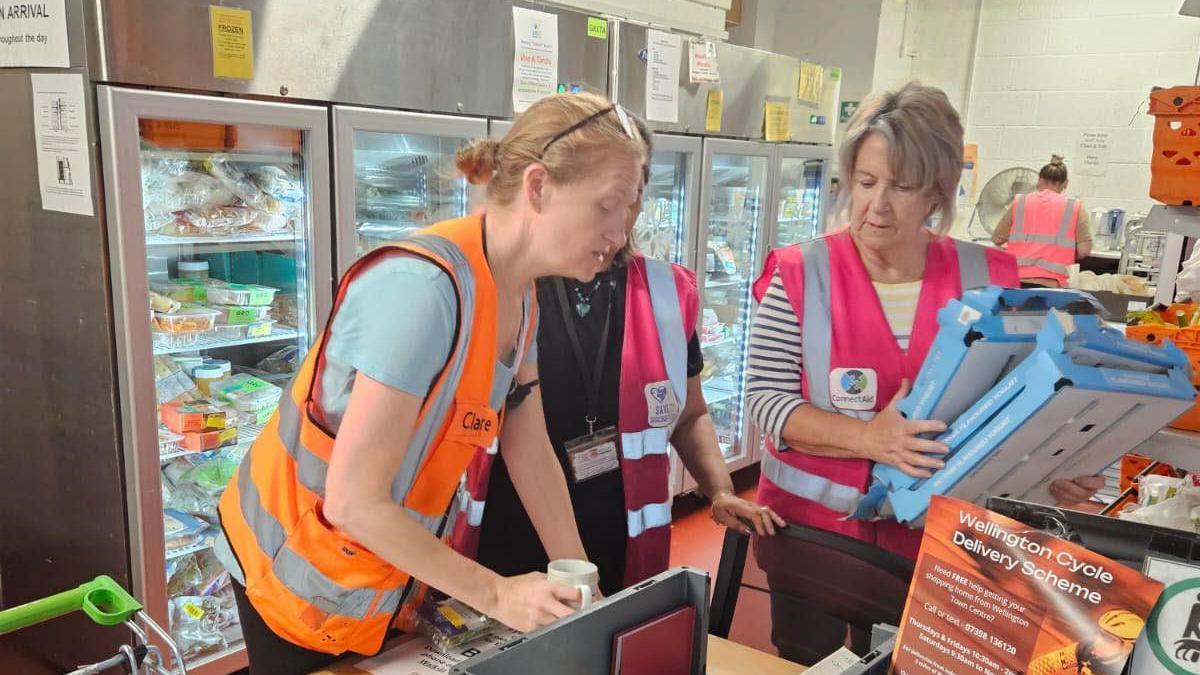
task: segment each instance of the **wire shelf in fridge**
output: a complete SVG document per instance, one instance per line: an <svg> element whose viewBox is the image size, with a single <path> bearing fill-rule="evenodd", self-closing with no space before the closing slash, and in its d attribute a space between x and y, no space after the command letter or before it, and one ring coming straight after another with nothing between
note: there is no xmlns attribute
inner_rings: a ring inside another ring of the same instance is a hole
<svg viewBox="0 0 1200 675"><path fill-rule="evenodd" d="M295 328L275 326L269 335L234 339L224 339L206 334L198 336L195 341L185 345L170 347L154 347L154 355L170 354L201 350L208 350L252 344L279 341L294 340L300 336Z"/></svg>
<svg viewBox="0 0 1200 675"><path fill-rule="evenodd" d="M297 233L289 232L275 234L267 233L255 233L237 234L209 237L194 237L174 236L158 234L146 234L146 247L163 246L197 245L201 246L212 245L267 243L289 243L297 241Z"/></svg>

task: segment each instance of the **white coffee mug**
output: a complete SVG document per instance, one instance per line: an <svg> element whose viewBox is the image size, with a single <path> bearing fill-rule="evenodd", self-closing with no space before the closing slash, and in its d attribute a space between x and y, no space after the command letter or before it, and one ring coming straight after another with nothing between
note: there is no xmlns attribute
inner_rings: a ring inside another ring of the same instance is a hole
<svg viewBox="0 0 1200 675"><path fill-rule="evenodd" d="M576 587L581 592L581 601L576 609L586 608L592 604L593 600L598 594L597 590L599 578L597 566L589 561L574 559L559 559L550 562L547 569L547 575L550 581ZM574 607L575 603L566 603Z"/></svg>

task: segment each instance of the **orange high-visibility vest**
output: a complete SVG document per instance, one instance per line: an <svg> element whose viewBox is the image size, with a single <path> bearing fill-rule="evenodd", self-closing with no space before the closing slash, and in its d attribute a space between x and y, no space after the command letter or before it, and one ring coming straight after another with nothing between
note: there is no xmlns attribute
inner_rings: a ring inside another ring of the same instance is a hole
<svg viewBox="0 0 1200 675"><path fill-rule="evenodd" d="M1037 192L1016 196L1012 207L1013 223L1006 249L1017 258L1020 278L1048 278L1056 280L1060 286L1066 287L1070 267L1076 260L1076 231L1080 207L1078 200L1068 198L1051 190L1042 190Z"/></svg>
<svg viewBox="0 0 1200 675"><path fill-rule="evenodd" d="M458 299L458 327L450 356L423 403L404 460L392 484L392 496L412 518L445 541L453 528L451 502L466 468L479 447L491 446L499 431L499 413L488 406L496 360L496 289L484 253L481 217L473 216L437 224L394 244L379 248L358 261L344 276L324 333L314 345L277 410L249 451L220 501L219 512L224 532L244 574L247 597L274 633L300 646L321 652L374 654L380 650L391 625L410 630L426 589L420 582L352 540L325 520L322 513L326 474L335 445L334 434L322 427L313 413L313 389L319 382L329 328L351 282L368 266L387 255L415 255L439 265L453 281ZM380 307L378 311L403 311L396 307ZM416 345L396 345L400 348L421 348Z"/></svg>

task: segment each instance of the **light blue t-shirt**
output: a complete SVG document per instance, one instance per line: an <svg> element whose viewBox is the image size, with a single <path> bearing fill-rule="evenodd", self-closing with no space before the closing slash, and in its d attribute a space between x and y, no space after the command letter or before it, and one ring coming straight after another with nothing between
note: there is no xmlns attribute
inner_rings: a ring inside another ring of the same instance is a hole
<svg viewBox="0 0 1200 675"><path fill-rule="evenodd" d="M357 371L394 389L424 398L449 357L458 311L453 283L440 267L424 259L410 256L391 256L382 259L361 273L349 287L334 320L325 349L325 361L317 405L327 427L336 434L345 411ZM502 405L518 366L517 357L526 335L535 328L529 326L532 290L526 292L522 328L512 349L497 360L492 386L491 405L497 411ZM536 362L536 341L532 341L522 363Z"/></svg>

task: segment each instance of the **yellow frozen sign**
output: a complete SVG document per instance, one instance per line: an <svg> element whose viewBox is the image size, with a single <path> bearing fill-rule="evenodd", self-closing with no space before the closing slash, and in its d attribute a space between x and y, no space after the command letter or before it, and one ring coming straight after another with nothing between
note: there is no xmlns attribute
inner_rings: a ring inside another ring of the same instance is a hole
<svg viewBox="0 0 1200 675"><path fill-rule="evenodd" d="M787 141L790 137L790 116L791 108L788 102L780 102L766 101L765 106L764 124L765 128L765 140L773 142Z"/></svg>
<svg viewBox="0 0 1200 675"><path fill-rule="evenodd" d="M252 11L232 7L210 6L210 30L213 58L213 77L247 80L253 79L254 64L253 59Z"/></svg>
<svg viewBox="0 0 1200 675"><path fill-rule="evenodd" d="M723 91L720 89L710 89L707 96L707 107L705 128L707 132L718 132L721 130L723 110Z"/></svg>

